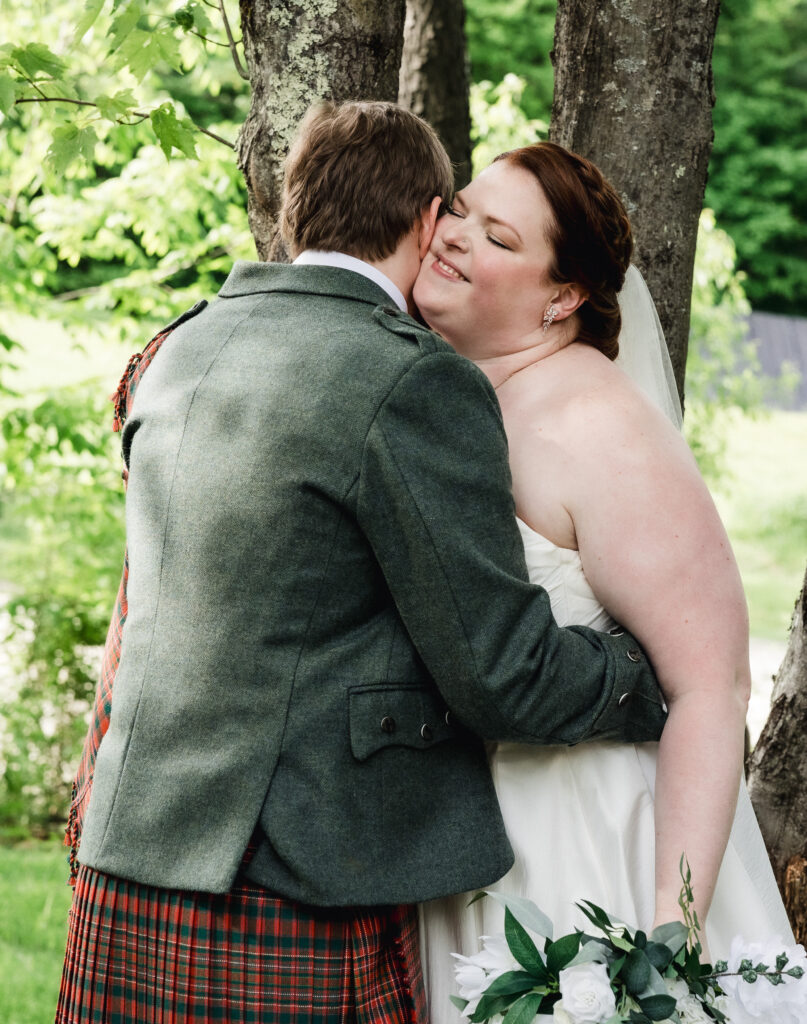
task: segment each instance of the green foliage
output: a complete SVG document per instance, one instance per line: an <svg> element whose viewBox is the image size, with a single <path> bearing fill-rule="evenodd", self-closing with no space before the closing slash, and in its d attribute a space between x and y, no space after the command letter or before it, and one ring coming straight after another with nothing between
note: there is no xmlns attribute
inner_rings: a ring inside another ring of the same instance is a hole
<svg viewBox="0 0 807 1024"><path fill-rule="evenodd" d="M715 211L720 226L730 233L737 246L740 268L748 275L744 286L753 308L807 316L807 197L802 183L807 179L807 0L731 0L722 4L713 61L717 102L714 111L715 136L706 201Z"/></svg>
<svg viewBox="0 0 807 1024"><path fill-rule="evenodd" d="M507 74L502 81L495 85L487 80L471 85L470 102L474 148L472 155L473 174L477 174L492 162L497 155L507 150L534 143L547 136L548 124L541 120L528 118L520 105L526 82L513 74Z"/></svg>
<svg viewBox="0 0 807 1024"><path fill-rule="evenodd" d="M0 829L7 834L15 828L43 835L63 820L69 801L71 778L86 728L86 719L98 673L98 645L102 644L122 564L123 541L122 488L110 426L111 406L95 384L50 395L32 407L6 408L0 438L0 524L17 524L16 544L5 553L4 570L20 583L6 604L8 643L14 680L0 691L2 768L0 775Z"/></svg>
<svg viewBox="0 0 807 1024"><path fill-rule="evenodd" d="M715 483L724 470L727 433L732 412L761 415L762 401L786 390L794 384L793 374L785 372L779 379L766 378L761 373L754 340L749 338L745 319L751 310L744 292L745 275L735 269L736 257L734 245L728 234L717 227L713 213L707 209L701 214L695 262L689 347L686 374L686 402L685 429L688 441L705 476Z"/></svg>
<svg viewBox="0 0 807 1024"><path fill-rule="evenodd" d="M524 83L523 108L527 118L548 122L552 103L553 71L549 55L553 45L556 0L466 0L466 31L471 61L472 78L475 83L503 81L508 74L516 74Z"/></svg>

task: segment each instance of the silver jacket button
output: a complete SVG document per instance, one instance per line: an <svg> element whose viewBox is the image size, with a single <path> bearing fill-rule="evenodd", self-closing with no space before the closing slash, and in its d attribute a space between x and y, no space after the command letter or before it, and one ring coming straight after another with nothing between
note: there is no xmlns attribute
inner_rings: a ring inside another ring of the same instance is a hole
<svg viewBox="0 0 807 1024"><path fill-rule="evenodd" d="M627 652L627 656L630 661L637 663L642 660L642 655L640 651L636 649L632 649Z"/></svg>
<svg viewBox="0 0 807 1024"><path fill-rule="evenodd" d="M389 734L395 733L396 727L396 721L390 716L385 716L381 721L380 726L382 731Z"/></svg>
<svg viewBox="0 0 807 1024"><path fill-rule="evenodd" d="M421 728L420 733L423 740L427 742L431 741L433 737L433 733L431 728L428 724L424 723Z"/></svg>

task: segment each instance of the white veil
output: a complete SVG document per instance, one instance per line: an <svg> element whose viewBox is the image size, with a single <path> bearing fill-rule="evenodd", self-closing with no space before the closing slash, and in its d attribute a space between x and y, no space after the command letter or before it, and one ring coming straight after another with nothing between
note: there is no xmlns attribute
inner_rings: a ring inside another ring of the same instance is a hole
<svg viewBox="0 0 807 1024"><path fill-rule="evenodd" d="M615 361L628 375L680 430L682 423L682 411L672 367L662 328L652 297L638 269L632 264L628 269L623 287L618 297L622 318L622 325L619 337L619 355Z"/></svg>

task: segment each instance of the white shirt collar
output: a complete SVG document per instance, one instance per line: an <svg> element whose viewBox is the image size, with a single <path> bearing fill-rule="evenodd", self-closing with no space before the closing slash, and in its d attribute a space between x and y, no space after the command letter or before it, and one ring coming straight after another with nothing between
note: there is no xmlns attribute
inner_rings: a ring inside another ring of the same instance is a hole
<svg viewBox="0 0 807 1024"><path fill-rule="evenodd" d="M336 267L349 270L362 275L374 282L382 288L402 311L407 312L407 305L403 294L390 278L371 264L345 253L333 251L305 250L292 262L296 264L315 264Z"/></svg>

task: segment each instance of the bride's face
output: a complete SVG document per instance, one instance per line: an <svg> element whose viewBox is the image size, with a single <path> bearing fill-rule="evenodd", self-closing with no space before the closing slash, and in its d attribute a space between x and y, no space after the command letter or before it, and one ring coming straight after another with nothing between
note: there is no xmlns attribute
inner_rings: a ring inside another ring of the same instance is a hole
<svg viewBox="0 0 807 1024"><path fill-rule="evenodd" d="M527 348L540 338L544 312L557 287L547 277L553 254L547 241L547 230L552 222L552 213L542 189L531 173L504 160L493 164L456 195L452 209L439 220L433 240L414 287L414 299L426 322L462 354L474 359L483 359Z"/></svg>

